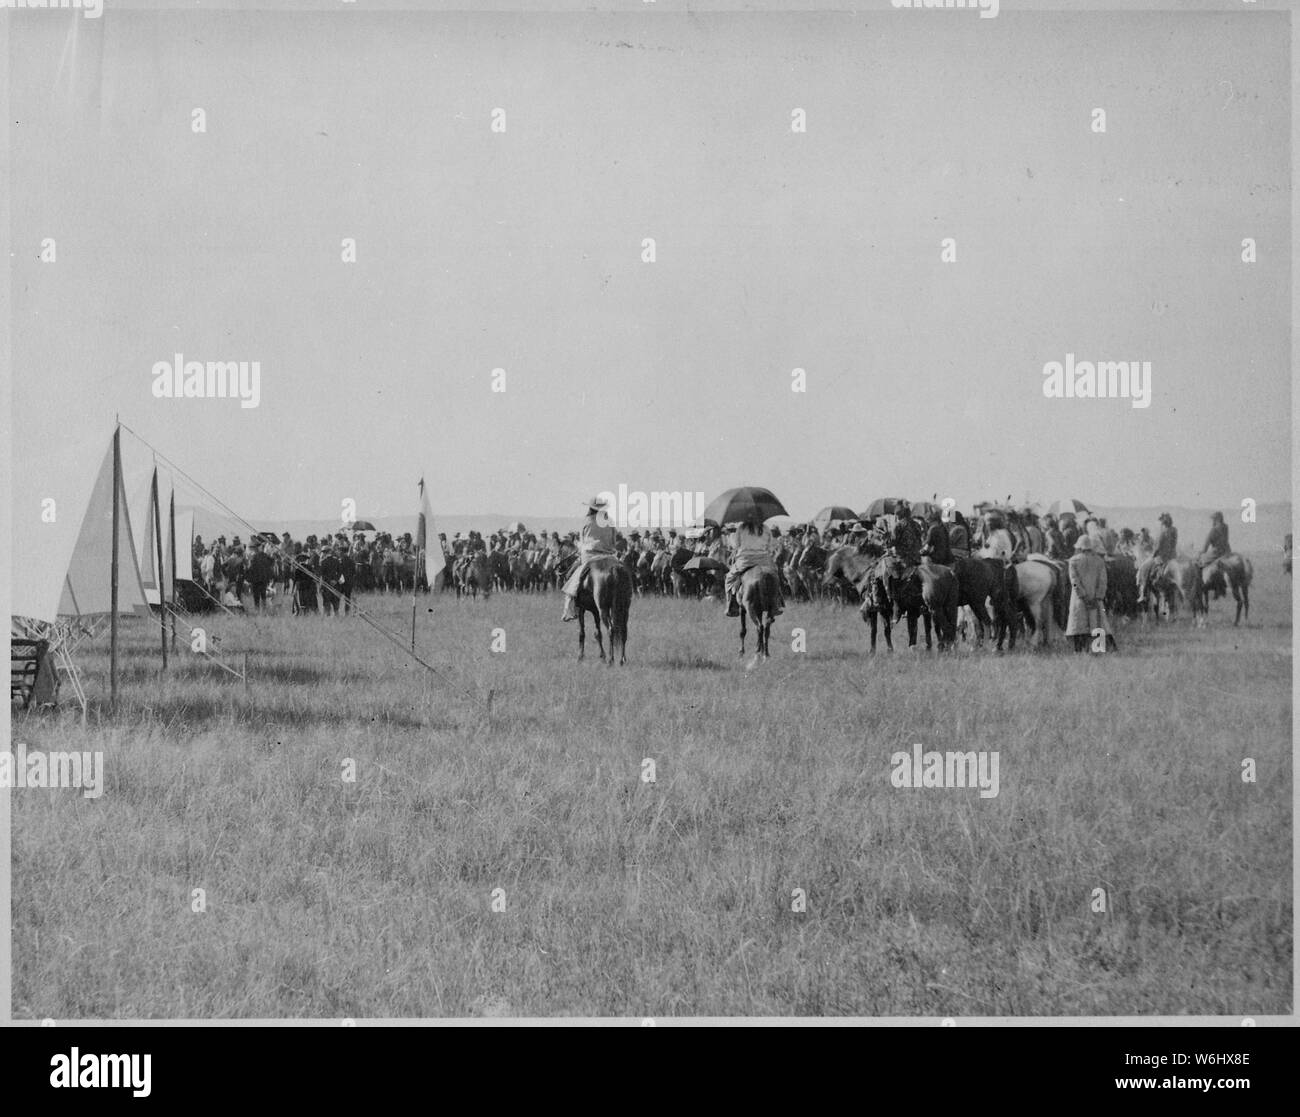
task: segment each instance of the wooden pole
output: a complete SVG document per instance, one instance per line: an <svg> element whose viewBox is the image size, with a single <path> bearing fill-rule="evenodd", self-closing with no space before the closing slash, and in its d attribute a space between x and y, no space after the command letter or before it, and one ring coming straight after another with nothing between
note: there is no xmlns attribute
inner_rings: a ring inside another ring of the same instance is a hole
<svg viewBox="0 0 1300 1117"><path fill-rule="evenodd" d="M110 619L110 712L116 712L118 685L118 624L119 552L120 516L119 507L119 491L121 482L120 431L119 425L115 429L113 445L112 552L111 556Z"/></svg>
<svg viewBox="0 0 1300 1117"><path fill-rule="evenodd" d="M158 492L157 469L155 466L151 484L157 563L156 578L159 600L160 643L163 671L167 668L168 656L166 614L166 603L164 595L164 554L161 530L161 513Z"/></svg>
<svg viewBox="0 0 1300 1117"><path fill-rule="evenodd" d="M170 603L171 619L171 645L174 652L176 641L176 571L177 567L176 550L176 535L174 487L169 500L169 533L171 556L171 599Z"/></svg>
<svg viewBox="0 0 1300 1117"><path fill-rule="evenodd" d="M420 578L421 563L420 552L417 550L417 559L415 573L413 580L412 613L411 620L411 650L413 654L415 650L416 630L417 589Z"/></svg>

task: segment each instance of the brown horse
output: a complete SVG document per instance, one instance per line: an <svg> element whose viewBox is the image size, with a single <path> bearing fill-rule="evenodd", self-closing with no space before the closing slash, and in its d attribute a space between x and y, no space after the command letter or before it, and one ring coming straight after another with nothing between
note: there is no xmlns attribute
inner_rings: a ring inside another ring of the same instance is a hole
<svg viewBox="0 0 1300 1117"><path fill-rule="evenodd" d="M932 624L940 652L954 646L956 635L959 590L956 577L948 567L924 564L909 568L898 556L889 556L884 561L884 581L895 609L895 621L906 614L910 647L916 646L917 616L923 618L927 651L931 646L931 630Z"/></svg>
<svg viewBox="0 0 1300 1117"><path fill-rule="evenodd" d="M742 573L738 596L741 610L740 621L740 657L744 656L747 630L746 617L754 624L757 638L757 650L749 668L770 657L770 632L781 597L779 577L775 570L757 565Z"/></svg>
<svg viewBox="0 0 1300 1117"><path fill-rule="evenodd" d="M884 551L874 542L867 542L858 547L847 546L835 550L827 560L824 581L828 588L838 583L847 582L853 585L861 599L860 612L864 621L870 625L870 652L876 651L879 620L883 619L886 647L892 653L892 610L880 571L879 563Z"/></svg>
<svg viewBox="0 0 1300 1117"><path fill-rule="evenodd" d="M458 576L457 593L458 598L464 593L472 593L473 597L477 598L479 590L482 590L485 600L489 599L492 588L492 580L487 555L480 551L473 554L458 564L457 571Z"/></svg>
<svg viewBox="0 0 1300 1117"><path fill-rule="evenodd" d="M1253 567L1250 560L1239 554L1233 552L1200 570L1200 603L1203 611L1208 614L1207 603L1211 594L1216 599L1223 597L1230 587L1236 605L1235 626L1242 620L1244 610L1245 619L1249 621L1249 588L1253 578Z"/></svg>
<svg viewBox="0 0 1300 1117"><path fill-rule="evenodd" d="M614 556L591 559L587 574L582 579L574 602L578 612L579 636L579 662L585 656L585 616L589 611L594 617L596 639L600 650L601 661L613 666L616 647L619 654L619 665L626 664L626 647L630 606L634 592L632 571ZM607 661L602 636L602 623L609 632L610 648Z"/></svg>
<svg viewBox="0 0 1300 1117"><path fill-rule="evenodd" d="M1014 603L1019 593L1013 566L1004 568L1000 559L979 557L957 557L952 564L952 570L958 582L958 606L969 607L975 621L977 647L983 643L985 626L992 630L996 644L996 650L1001 652L1009 637L1010 648L1014 651L1018 616Z"/></svg>

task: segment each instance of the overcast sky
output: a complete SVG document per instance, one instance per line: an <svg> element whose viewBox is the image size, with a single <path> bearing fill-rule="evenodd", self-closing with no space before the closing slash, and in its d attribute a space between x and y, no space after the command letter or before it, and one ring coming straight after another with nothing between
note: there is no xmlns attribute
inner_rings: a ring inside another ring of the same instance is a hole
<svg viewBox="0 0 1300 1117"><path fill-rule="evenodd" d="M884 495L1079 497L1104 504L1226 506L1290 498L1289 39L1284 14L973 13L552 15L374 13L350 9L321 15L208 12L5 13L11 21L15 454L32 455L70 434L109 433L114 412L250 518L331 517L349 496L363 515L408 514L422 472L438 509L567 515L599 489L705 491L749 483L771 486L795 515ZM154 399L152 366L180 352L186 359L259 361L261 402ZM1042 367L1067 357L1151 362L1152 401L1045 399ZM43 237L56 238L57 262L39 261ZM356 238L357 263L340 261L342 238ZM1258 263L1242 263L1242 238L1256 239ZM942 238L956 239L956 263L941 262ZM792 109L807 111L807 133L791 131ZM806 369L806 393L791 392L792 369ZM506 110L505 134L490 131L493 109ZM191 131L193 108L206 111L206 134ZM506 369L506 392L492 392L492 369ZM1092 131L1093 108L1106 110L1106 133ZM641 260L646 237L656 240L656 263Z"/></svg>

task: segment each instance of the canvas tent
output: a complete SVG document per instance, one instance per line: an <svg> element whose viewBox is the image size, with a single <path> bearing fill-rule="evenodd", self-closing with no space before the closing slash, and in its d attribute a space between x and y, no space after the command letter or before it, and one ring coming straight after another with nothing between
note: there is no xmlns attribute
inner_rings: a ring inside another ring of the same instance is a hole
<svg viewBox="0 0 1300 1117"><path fill-rule="evenodd" d="M39 458L14 461L15 492L23 495L23 502L15 510L13 522L13 565L11 614L54 625L61 616L91 616L110 612L111 596L114 459L111 439L106 449L102 441L96 449L83 445ZM118 480L119 514L118 559L118 613L147 612L147 601L138 566L134 526L126 498L128 483L150 467L146 457L131 453Z"/></svg>
<svg viewBox="0 0 1300 1117"><path fill-rule="evenodd" d="M133 502L137 520L154 510L156 483L153 456L144 446L122 441L117 431L108 442L74 444L48 455L18 456L14 463L15 492L23 495L14 511L12 539L11 631L24 636L40 635L50 641L50 653L71 682L84 711L85 697L69 653L107 616L114 631L111 652L111 686L116 694L116 619L118 614L150 614L149 598L141 575L140 554L146 542L156 548L158 523L149 534L132 517ZM155 560L150 566L155 602L159 600Z"/></svg>

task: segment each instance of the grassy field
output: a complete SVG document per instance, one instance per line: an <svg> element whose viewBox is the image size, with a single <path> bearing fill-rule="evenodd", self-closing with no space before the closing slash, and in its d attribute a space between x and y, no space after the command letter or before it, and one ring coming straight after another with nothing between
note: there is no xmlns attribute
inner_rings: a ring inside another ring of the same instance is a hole
<svg viewBox="0 0 1300 1117"><path fill-rule="evenodd" d="M121 712L107 718L107 636L81 654L93 708L84 729L77 714L14 716L14 739L34 748L104 750L107 790L95 801L70 790L13 792L13 1015L19 1018L800 1015L1276 1014L1292 1011L1291 585L1275 556L1259 556L1251 622L1236 631L1221 601L1207 627L1120 628L1121 654L1082 659L1066 653L865 654L867 629L853 609L794 604L774 629L772 661L749 673L736 655L736 631L715 605L639 598L633 605L627 668L575 663L576 626L559 624L557 595L421 602L420 643L443 674L433 679L354 619L210 618L232 660L250 651L250 688L183 649L164 677L144 622L128 623ZM999 751L1001 793L892 787L889 756L912 745ZM365 604L392 629L409 633L410 600L371 598ZM804 628L807 651L791 651L791 629ZM1245 757L1257 761L1257 783L1240 778ZM641 780L643 759L655 760L657 783ZM206 890L206 912L190 910L196 888ZM493 629L503 629L506 651L492 652Z"/></svg>

